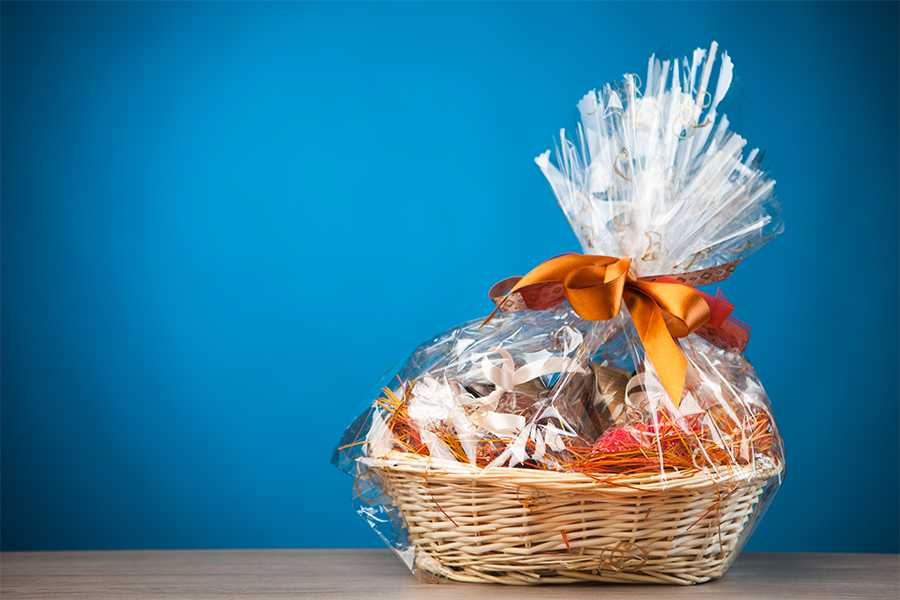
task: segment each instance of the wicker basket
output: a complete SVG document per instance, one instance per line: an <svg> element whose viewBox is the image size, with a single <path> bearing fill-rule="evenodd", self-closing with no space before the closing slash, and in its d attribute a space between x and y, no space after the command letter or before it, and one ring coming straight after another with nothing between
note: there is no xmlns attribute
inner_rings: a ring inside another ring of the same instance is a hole
<svg viewBox="0 0 900 600"><path fill-rule="evenodd" d="M365 460L381 478L385 490L402 514L416 558L416 568L438 576L465 582L491 582L517 585L584 582L696 584L723 576L738 551L771 479L781 473L781 465L773 464L751 468L723 468L720 473L698 470L691 473L667 474L665 480L657 473L604 482L582 474L511 468L482 469L464 464L433 461L427 457L396 452L384 458Z"/></svg>

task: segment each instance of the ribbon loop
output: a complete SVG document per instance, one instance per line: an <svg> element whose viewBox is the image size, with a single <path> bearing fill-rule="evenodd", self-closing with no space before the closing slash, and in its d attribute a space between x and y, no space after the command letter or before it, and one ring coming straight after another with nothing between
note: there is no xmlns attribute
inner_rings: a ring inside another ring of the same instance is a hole
<svg viewBox="0 0 900 600"><path fill-rule="evenodd" d="M704 325L710 319L710 309L704 295L689 285L668 281L664 282L638 279L630 274L630 259L595 255L567 254L549 260L536 267L522 278L511 288L506 297L530 286L546 284L561 284L564 296L578 315L587 320L610 320L619 313L624 299L646 353L664 388L674 403L678 405L683 394L687 365L687 361L676 339L686 336Z"/></svg>
<svg viewBox="0 0 900 600"><path fill-rule="evenodd" d="M624 289L625 277L621 276L608 280L608 271L604 266L590 265L577 268L569 273L563 281L563 289L565 295L573 307L578 306L577 313L584 318L590 320L607 320L612 318L619 312Z"/></svg>
<svg viewBox="0 0 900 600"><path fill-rule="evenodd" d="M704 297L694 288L685 284L668 282L653 282L637 280L633 282L633 286L648 297L662 309L670 332L675 337L684 337L700 326L695 323L704 324L709 319L710 309Z"/></svg>

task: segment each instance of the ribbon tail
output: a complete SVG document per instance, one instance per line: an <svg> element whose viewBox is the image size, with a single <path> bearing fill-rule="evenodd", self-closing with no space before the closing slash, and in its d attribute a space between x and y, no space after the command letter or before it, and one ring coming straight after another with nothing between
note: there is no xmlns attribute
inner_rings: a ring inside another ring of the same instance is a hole
<svg viewBox="0 0 900 600"><path fill-rule="evenodd" d="M647 358L653 366L661 383L675 406L679 406L683 394L687 369L687 361L680 347L668 328L662 309L652 300L639 292L626 291L625 300L638 334L644 347Z"/></svg>

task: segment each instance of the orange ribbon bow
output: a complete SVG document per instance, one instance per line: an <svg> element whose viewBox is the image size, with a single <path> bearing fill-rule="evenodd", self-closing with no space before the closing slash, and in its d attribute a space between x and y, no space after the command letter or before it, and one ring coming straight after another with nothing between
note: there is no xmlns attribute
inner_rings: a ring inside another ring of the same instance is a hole
<svg viewBox="0 0 900 600"><path fill-rule="evenodd" d="M675 338L684 337L703 326L710 319L710 309L701 292L686 284L637 279L629 270L630 259L595 255L567 254L546 261L529 272L512 287L498 307L512 294L530 286L545 284L561 284L563 293L573 309L582 318L588 320L608 320L618 315L623 298L646 353L667 393L676 405L680 404L685 382L687 361Z"/></svg>

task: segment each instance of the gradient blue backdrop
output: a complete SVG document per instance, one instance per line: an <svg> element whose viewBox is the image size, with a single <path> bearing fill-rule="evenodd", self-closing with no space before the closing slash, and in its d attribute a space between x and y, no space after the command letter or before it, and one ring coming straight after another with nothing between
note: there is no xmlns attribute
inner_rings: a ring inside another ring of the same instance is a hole
<svg viewBox="0 0 900 600"><path fill-rule="evenodd" d="M377 546L377 540L350 510L350 481L327 463L333 443L369 398L380 375L430 334L488 311L485 291L489 283L577 245L532 159L575 119L574 105L586 90L645 66L649 52L683 55L715 38L735 59L737 80L725 109L737 130L764 149L784 207L786 233L743 265L724 288L754 332L749 352L773 400L790 456L788 478L749 547L760 550L898 551L897 250L898 4L547 5L79 4L2 4L2 285L2 545L4 549L338 546Z"/></svg>

